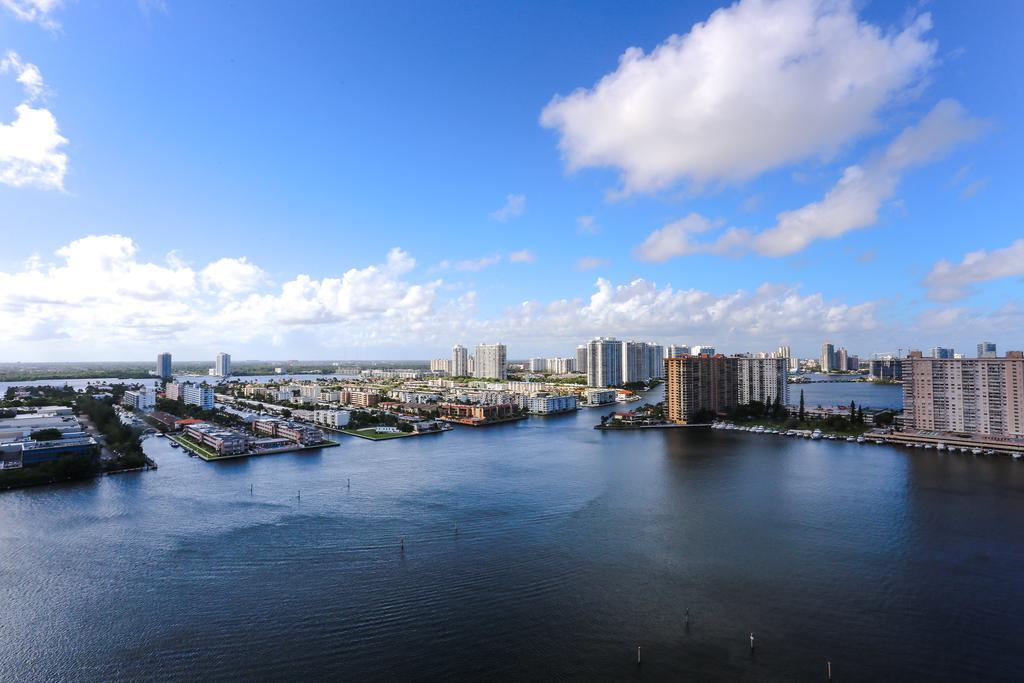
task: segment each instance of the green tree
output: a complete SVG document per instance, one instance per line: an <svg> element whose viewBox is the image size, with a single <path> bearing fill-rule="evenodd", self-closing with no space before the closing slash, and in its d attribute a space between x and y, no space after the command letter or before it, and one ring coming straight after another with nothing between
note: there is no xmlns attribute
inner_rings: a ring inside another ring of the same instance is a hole
<svg viewBox="0 0 1024 683"><path fill-rule="evenodd" d="M850 416L849 418L851 423L856 421L856 404L852 399L850 402Z"/></svg>
<svg viewBox="0 0 1024 683"><path fill-rule="evenodd" d="M804 391L805 390L801 389L799 407L798 418L800 422L805 422L805 404Z"/></svg>

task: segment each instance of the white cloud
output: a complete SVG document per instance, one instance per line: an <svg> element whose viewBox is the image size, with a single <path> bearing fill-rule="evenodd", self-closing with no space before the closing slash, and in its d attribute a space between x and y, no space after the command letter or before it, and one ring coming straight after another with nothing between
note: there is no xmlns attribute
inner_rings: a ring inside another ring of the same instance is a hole
<svg viewBox="0 0 1024 683"><path fill-rule="evenodd" d="M907 128L891 143L880 157L860 166L847 167L839 181L820 202L812 203L798 209L781 213L775 226L755 236L753 248L761 254L772 256L784 256L801 250L816 239L834 239L852 230L872 225L876 222L881 204L892 198L904 172L942 156L955 146L979 136L985 125L977 119L972 119L959 103L949 99L938 102L919 124Z"/></svg>
<svg viewBox="0 0 1024 683"><path fill-rule="evenodd" d="M577 217L577 234L596 234L600 232L600 228L597 224L594 216L587 215Z"/></svg>
<svg viewBox="0 0 1024 683"><path fill-rule="evenodd" d="M0 73L15 72L17 80L26 92L26 100L15 107L16 119L10 123L0 123L0 182L16 187L34 186L45 189L63 189L63 182L67 170L68 156L59 149L68 143L67 139L60 135L56 118L48 109L32 107L31 102L44 94L45 87L41 74L35 65L23 62L15 52L10 51L0 63Z"/></svg>
<svg viewBox="0 0 1024 683"><path fill-rule="evenodd" d="M475 259L462 260L455 263L453 267L457 270L467 272L476 272L501 262L501 255L495 255L482 257Z"/></svg>
<svg viewBox="0 0 1024 683"><path fill-rule="evenodd" d="M491 214L491 218L499 222L505 222L510 219L520 216L525 212L526 204L526 196L523 194L510 194L506 196L505 204L502 207Z"/></svg>
<svg viewBox="0 0 1024 683"><path fill-rule="evenodd" d="M583 257L578 260L575 265L575 269L579 271L586 271L595 269L605 265L609 262L605 259L597 257L591 257Z"/></svg>
<svg viewBox="0 0 1024 683"><path fill-rule="evenodd" d="M31 101L44 95L45 85L40 70L33 64L23 62L15 51L9 50L0 62L0 73L15 72L17 83L20 83Z"/></svg>
<svg viewBox="0 0 1024 683"><path fill-rule="evenodd" d="M691 240L694 234L708 231L711 223L695 214L653 232L636 251L638 257L649 261L661 261L686 254L740 252L752 250L762 255L777 257L799 252L816 240L837 238L850 231L876 224L881 205L892 198L903 174L910 169L940 157L955 146L978 136L984 130L984 123L970 117L960 104L952 100L942 100L916 125L904 129L882 153L864 164L847 167L839 180L820 201L780 213L774 226L756 233L746 229L730 228L716 239L702 242Z"/></svg>
<svg viewBox="0 0 1024 683"><path fill-rule="evenodd" d="M201 280L207 288L217 290L224 296L231 296L256 290L268 280L266 274L262 269L248 261L244 256L240 258L222 258L206 266L201 273Z"/></svg>
<svg viewBox="0 0 1024 683"><path fill-rule="evenodd" d="M580 89L565 97L556 96L541 113L541 125L559 130L560 148L570 171L590 167L615 167L621 172L622 194L659 191L685 178L695 183L739 181L803 159L830 156L847 143L878 128L877 113L914 89L934 62L936 46L924 38L932 23L928 14L917 16L902 31L888 31L859 20L851 3L844 0L745 0L713 13L706 22L694 25L686 36L673 35L647 55L634 46L623 53L616 70L604 76L592 89Z"/></svg>
<svg viewBox="0 0 1024 683"><path fill-rule="evenodd" d="M980 250L966 254L960 264L954 264L944 260L937 263L925 278L923 284L927 288L929 298L938 301L949 301L962 298L972 293L976 284L1007 277L1024 276L1024 239L1019 239L1007 247L990 251Z"/></svg>
<svg viewBox="0 0 1024 683"><path fill-rule="evenodd" d="M62 5L62 0L0 0L0 5L6 9L19 20L36 23L50 30L60 29L60 24L50 16L54 11Z"/></svg>
<svg viewBox="0 0 1024 683"><path fill-rule="evenodd" d="M492 317L479 317L476 292L458 288L449 293L441 279L414 279L415 259L400 249L392 249L382 264L349 269L337 277L315 278L303 273L276 287L255 277L257 266L242 259L219 259L194 270L171 253L162 264L143 260L134 241L118 234L85 237L57 250L54 263L33 259L13 272L0 272L0 346L6 354L35 353L42 343L64 357L81 356L83 349L98 349L117 358L129 348L144 353L156 348L215 348L229 342L239 345L253 343L266 350L293 337L321 349L361 348L378 355L389 348L414 349L428 344L449 345L454 338L496 338L524 346L546 345L553 348L597 334L639 335L670 338L682 332L699 337L712 337L719 343L775 345L785 337L842 333L851 335L878 327L872 302L849 305L782 285L765 285L752 292L737 291L720 294L694 289L678 290L639 278L620 285L599 278L590 297L524 302ZM248 283L261 289L245 294L240 286L223 288L221 297L207 294L214 272L220 283L237 281L222 275L238 271L254 276Z"/></svg>
<svg viewBox="0 0 1024 683"><path fill-rule="evenodd" d="M508 257L508 260L513 263L531 263L537 260L534 253L529 250L521 250L519 251L511 252Z"/></svg>

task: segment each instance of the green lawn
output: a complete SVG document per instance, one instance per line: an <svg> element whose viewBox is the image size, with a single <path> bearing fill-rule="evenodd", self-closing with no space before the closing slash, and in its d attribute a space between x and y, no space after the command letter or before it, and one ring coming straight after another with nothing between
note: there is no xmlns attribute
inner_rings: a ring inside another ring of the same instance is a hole
<svg viewBox="0 0 1024 683"><path fill-rule="evenodd" d="M174 440L178 441L183 446L195 451L205 459L216 459L222 457L217 453L209 449L209 447L198 444L184 436L174 436Z"/></svg>

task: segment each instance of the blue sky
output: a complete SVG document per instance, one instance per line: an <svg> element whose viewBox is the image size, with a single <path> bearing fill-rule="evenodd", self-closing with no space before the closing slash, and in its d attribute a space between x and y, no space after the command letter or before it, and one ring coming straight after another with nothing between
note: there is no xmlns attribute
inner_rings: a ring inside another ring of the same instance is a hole
<svg viewBox="0 0 1024 683"><path fill-rule="evenodd" d="M511 357L565 355L594 333L681 343L711 343L726 351L769 349L783 343L812 356L825 338L863 355L912 347L953 346L966 351L984 337L1010 349L1024 346L1022 179L1021 4L989 2L982 13L966 3L556 3L109 3L0 0L0 234L0 360L132 359L169 349L179 358L203 358L225 349L239 358L423 358L446 354L452 344L505 340Z"/></svg>

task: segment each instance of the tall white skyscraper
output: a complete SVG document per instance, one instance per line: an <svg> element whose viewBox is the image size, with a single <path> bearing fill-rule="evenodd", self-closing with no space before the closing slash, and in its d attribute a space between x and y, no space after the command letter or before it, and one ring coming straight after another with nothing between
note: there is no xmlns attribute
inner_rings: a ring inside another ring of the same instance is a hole
<svg viewBox="0 0 1024 683"><path fill-rule="evenodd" d="M494 344L478 344L475 351L475 367L474 376L480 378L490 378L502 380L507 379L506 358L506 345L499 343Z"/></svg>
<svg viewBox="0 0 1024 683"><path fill-rule="evenodd" d="M460 344L453 346L451 368L450 375L459 377L469 376L470 372L468 361L468 350Z"/></svg>
<svg viewBox="0 0 1024 683"><path fill-rule="evenodd" d="M736 358L737 370L738 404L748 404L755 400L765 404L774 401L777 396L784 407L789 399L788 386L787 359L780 357L774 358Z"/></svg>
<svg viewBox="0 0 1024 683"><path fill-rule="evenodd" d="M169 352L166 352L158 354L156 371L158 376L162 379L170 379L172 376L172 357Z"/></svg>
<svg viewBox="0 0 1024 683"><path fill-rule="evenodd" d="M225 377L231 375L231 355L222 352L217 354L215 364L215 375Z"/></svg>
<svg viewBox="0 0 1024 683"><path fill-rule="evenodd" d="M587 343L588 357L587 384L592 387L609 387L622 386L622 342L612 338L598 337Z"/></svg>
<svg viewBox="0 0 1024 683"><path fill-rule="evenodd" d="M997 348L995 343L985 341L987 342L982 342L977 345L977 358L997 358Z"/></svg>
<svg viewBox="0 0 1024 683"><path fill-rule="evenodd" d="M633 382L645 382L650 378L649 361L646 343L637 341L622 342L622 383Z"/></svg>

